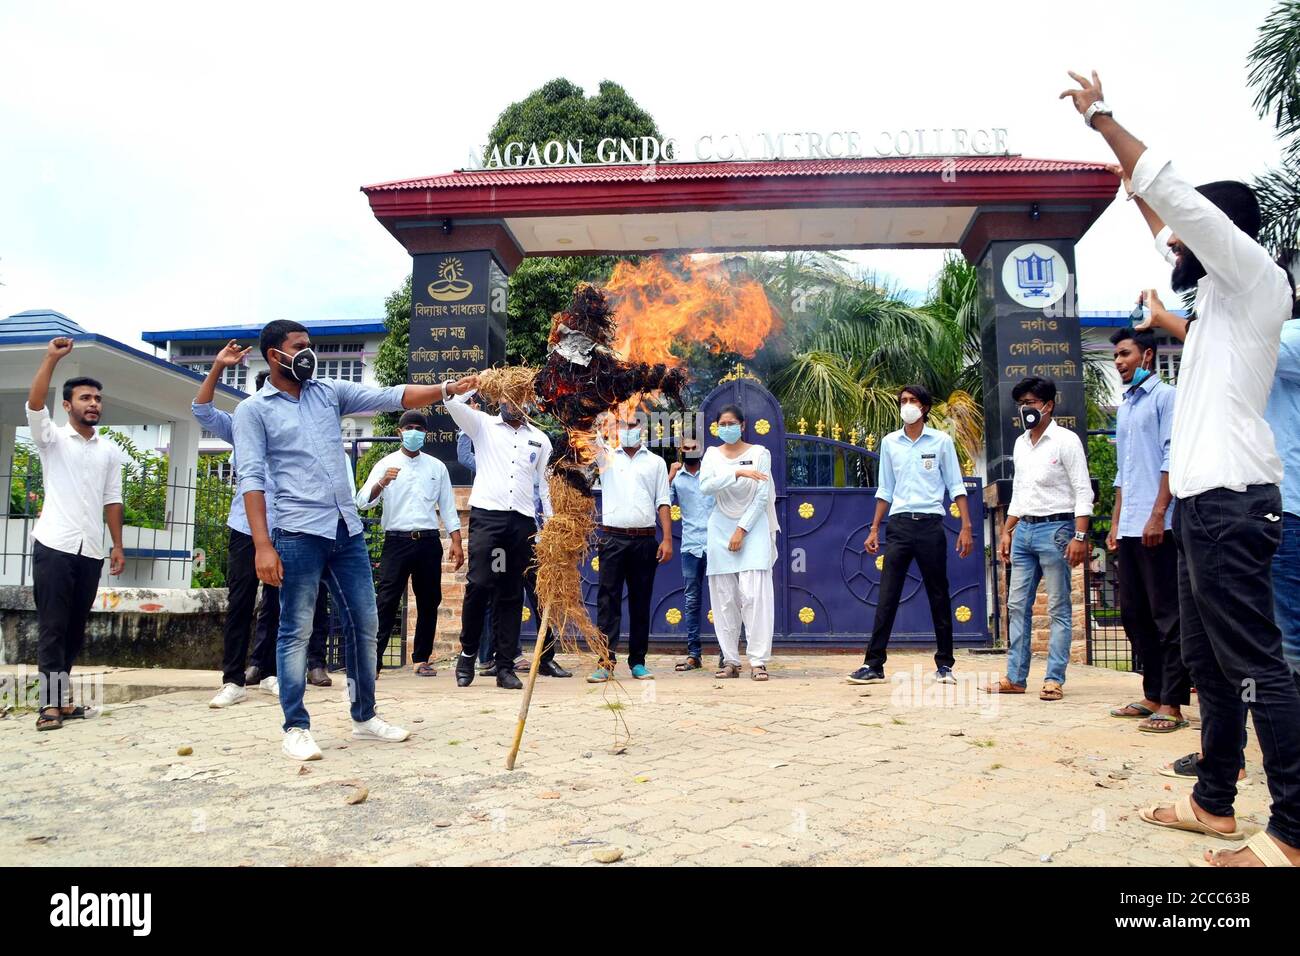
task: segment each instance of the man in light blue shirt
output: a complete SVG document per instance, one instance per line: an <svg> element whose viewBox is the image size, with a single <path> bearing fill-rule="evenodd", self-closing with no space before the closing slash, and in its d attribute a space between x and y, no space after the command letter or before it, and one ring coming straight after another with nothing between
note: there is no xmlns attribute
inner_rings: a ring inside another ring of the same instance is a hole
<svg viewBox="0 0 1300 956"><path fill-rule="evenodd" d="M355 498L358 508L365 510L383 504L381 525L385 534L379 572L377 607L378 623L377 670L382 668L382 661L401 600L410 582L418 610L411 661L416 676L437 676L430 660L433 648L438 610L441 602L441 582L443 551L439 529L439 516L450 537L454 571L464 564L460 523L449 473L443 461L422 452L427 438L427 422L422 412L408 409L399 420L398 431L403 446L377 462Z"/></svg>
<svg viewBox="0 0 1300 956"><path fill-rule="evenodd" d="M1296 678L1300 683L1300 319L1294 318L1283 324L1277 370L1265 411L1283 467L1282 496L1283 513L1282 541L1273 560L1273 579L1276 623L1281 631L1283 655Z"/></svg>
<svg viewBox="0 0 1300 956"><path fill-rule="evenodd" d="M343 622L343 643L354 738L396 742L410 737L406 730L389 725L375 714L374 693L377 617L372 570L356 505L351 467L343 447L342 417L369 411L389 411L426 406L456 392L456 382L425 386L403 385L382 389L340 380L315 379L317 361L307 328L297 323L279 319L262 328L259 346L271 372L265 387L239 405L234 418L235 453L240 463L239 484L255 546L255 564L260 581L281 588L281 618L277 644L277 662L285 735L282 747L287 756L301 760L320 759L321 753L310 734L310 718L303 704L305 657L319 585L323 579ZM276 528L268 530L266 497L269 476L274 483Z"/></svg>
<svg viewBox="0 0 1300 956"><path fill-rule="evenodd" d="M865 546L870 555L879 552L879 527L887 512L890 517L884 552L877 609L863 667L848 677L849 683L864 684L883 682L887 648L909 566L915 558L928 595L936 641L936 681L955 684L951 669L954 664L952 610L947 571L947 535L943 523L945 494L951 498L959 511L961 524L955 550L964 559L972 549L972 532L961 469L952 438L926 425L933 400L925 387L918 384L903 388L899 394L900 413L905 427L886 436L881 444L876 511Z"/></svg>
<svg viewBox="0 0 1300 956"><path fill-rule="evenodd" d="M702 451L699 439L685 438L682 443L683 462L675 462L669 467L670 501L679 507L681 526L681 564L683 581L684 621L687 631L687 657L675 666L676 671L689 671L702 667L700 633L701 595L707 569L707 532L709 516L715 506L713 497L702 493L698 485Z"/></svg>
<svg viewBox="0 0 1300 956"><path fill-rule="evenodd" d="M1190 677L1182 660L1177 582L1177 547L1172 533L1173 499L1169 484L1169 461L1176 391L1154 372L1156 345L1153 332L1123 328L1111 335L1115 365L1123 384L1123 398L1117 409L1115 501L1107 549L1118 554L1118 580L1122 623L1135 652L1143 664L1143 699L1111 710L1112 717L1142 718L1138 730L1164 734L1190 725L1180 711L1190 700Z"/></svg>

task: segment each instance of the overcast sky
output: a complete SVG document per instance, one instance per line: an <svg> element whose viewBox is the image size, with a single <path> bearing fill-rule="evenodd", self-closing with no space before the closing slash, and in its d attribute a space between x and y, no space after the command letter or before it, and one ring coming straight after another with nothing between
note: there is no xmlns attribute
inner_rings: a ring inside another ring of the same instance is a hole
<svg viewBox="0 0 1300 956"><path fill-rule="evenodd" d="M1011 150L1032 157L1109 160L1105 145L1057 95L1070 84L1064 70L1098 70L1115 115L1143 140L1173 153L1183 174L1196 181L1249 177L1279 160L1270 126L1255 117L1246 83L1246 55L1271 1L968 3L652 3L362 3L77 3L0 1L0 317L31 308L56 308L87 328L135 345L142 330L239 322L379 317L384 298L409 272L410 258L370 214L359 185L463 167L469 147L481 143L503 106L560 75L593 92L606 77L623 85L668 134L690 142L703 133L1006 126ZM1144 284L1167 288L1168 274L1132 204L1118 203L1095 224L1077 250L1081 308L1125 308ZM885 250L857 256L906 288L925 289L942 254Z"/></svg>

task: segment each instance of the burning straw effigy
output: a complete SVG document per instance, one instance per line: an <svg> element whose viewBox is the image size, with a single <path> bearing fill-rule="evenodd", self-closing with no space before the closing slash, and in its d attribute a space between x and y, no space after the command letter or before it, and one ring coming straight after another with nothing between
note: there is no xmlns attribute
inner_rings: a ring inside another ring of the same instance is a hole
<svg viewBox="0 0 1300 956"><path fill-rule="evenodd" d="M507 768L512 769L522 735L545 634L549 626L565 653L581 652L580 640L603 667L609 665L609 645L591 620L582 598L580 567L590 553L595 529L595 428L598 417L643 394L658 392L679 405L686 378L684 371L661 364L624 362L612 348L618 324L602 290L584 283L576 289L569 308L553 317L546 364L540 369L520 367L487 370L479 376L479 391L485 400L523 408L532 405L556 418L566 430L554 449L549 486L553 510L537 539L537 594L542 613L532 667Z"/></svg>

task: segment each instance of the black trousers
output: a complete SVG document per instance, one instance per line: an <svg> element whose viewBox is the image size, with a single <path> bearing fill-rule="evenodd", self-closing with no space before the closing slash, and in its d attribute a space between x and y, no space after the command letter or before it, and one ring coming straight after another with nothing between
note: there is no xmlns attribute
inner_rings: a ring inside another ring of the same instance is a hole
<svg viewBox="0 0 1300 956"><path fill-rule="evenodd" d="M469 518L468 577L462 612L461 646L464 654L477 656L487 607L491 605L497 670L513 670L522 619L524 572L532 557L532 538L537 529L535 519L518 512L471 508Z"/></svg>
<svg viewBox="0 0 1300 956"><path fill-rule="evenodd" d="M94 559L49 548L36 540L34 544L32 563L33 596L37 614L38 640L39 706L56 707L72 701L71 670L84 644L86 624L96 596L104 559Z"/></svg>
<svg viewBox="0 0 1300 956"><path fill-rule="evenodd" d="M377 641L378 669L382 669L382 662L393 628L399 605L410 581L414 591L417 613L412 662L428 662L433 648L438 610L441 602L441 578L443 550L438 530L422 531L420 539L412 539L408 533L386 533L381 557L377 593L378 630Z"/></svg>
<svg viewBox="0 0 1300 956"><path fill-rule="evenodd" d="M232 528L229 532L227 567L228 606L223 633L223 682L244 686L245 660L248 654L254 619L259 583L255 567L255 547L251 536ZM253 663L266 675L275 674L274 645L272 641L270 668L266 668L265 647L260 659L255 653ZM278 588L275 595L278 604Z"/></svg>
<svg viewBox="0 0 1300 956"><path fill-rule="evenodd" d="M937 667L952 667L954 661L951 599L947 571L948 538L940 515L915 515L904 513L891 517L885 530L884 558L878 604L865 660L868 666L882 668L887 658L887 649L910 564L915 560L928 596L937 648L934 660Z"/></svg>
<svg viewBox="0 0 1300 956"><path fill-rule="evenodd" d="M1243 730L1247 709L1253 717L1272 803L1268 832L1292 847L1300 847L1300 692L1282 655L1280 631L1274 620L1271 562L1282 538L1282 503L1278 486L1260 485L1239 493L1220 488L1178 501L1175 514L1182 655L1198 693L1202 725L1201 740L1203 756L1197 765L1198 780L1192 793L1197 803L1211 814L1231 816L1244 742Z"/></svg>
<svg viewBox="0 0 1300 956"><path fill-rule="evenodd" d="M258 614L255 639L251 655L251 663L258 667L264 677L277 674L276 639L279 631L280 609L280 588L263 585L263 595ZM309 639L307 658L308 669L324 668L326 664L326 644L329 624L326 587L323 583L319 588L314 613L312 632Z"/></svg>
<svg viewBox="0 0 1300 956"><path fill-rule="evenodd" d="M629 536L603 533L598 542L599 569L598 578L597 626L608 642L610 663L617 661L615 653L621 629L621 610L624 587L626 585L629 619L628 666L644 665L648 648L653 583L658 565L657 559L658 543L655 536Z"/></svg>
<svg viewBox="0 0 1300 956"><path fill-rule="evenodd" d="M1178 570L1177 546L1172 533L1166 533L1160 544L1153 548L1146 547L1140 537L1121 537L1118 541L1118 581L1122 623L1136 655L1140 656L1143 666L1143 692L1146 699L1170 706L1184 706L1190 701L1190 677L1182 659L1180 641L1179 597L1176 585Z"/></svg>

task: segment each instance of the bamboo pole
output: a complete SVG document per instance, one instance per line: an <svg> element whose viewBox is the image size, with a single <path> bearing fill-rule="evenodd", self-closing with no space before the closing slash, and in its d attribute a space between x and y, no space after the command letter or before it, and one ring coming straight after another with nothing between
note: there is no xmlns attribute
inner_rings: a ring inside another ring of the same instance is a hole
<svg viewBox="0 0 1300 956"><path fill-rule="evenodd" d="M506 762L506 769L512 772L521 745L524 729L548 631L549 608L545 608L542 613L528 677L524 690L512 744Z"/></svg>

